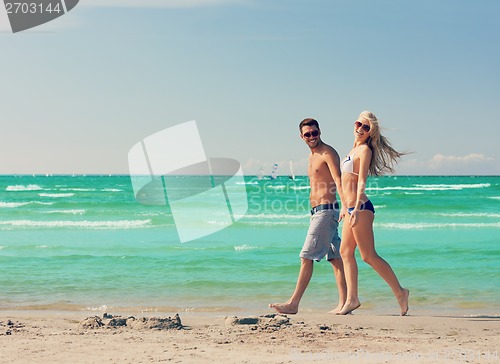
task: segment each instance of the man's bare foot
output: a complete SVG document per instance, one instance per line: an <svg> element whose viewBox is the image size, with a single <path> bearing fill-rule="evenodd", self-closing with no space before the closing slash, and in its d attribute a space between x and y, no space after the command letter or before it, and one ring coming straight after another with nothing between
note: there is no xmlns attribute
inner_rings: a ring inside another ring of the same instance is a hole
<svg viewBox="0 0 500 364"><path fill-rule="evenodd" d="M339 303L339 305L334 309L328 312L328 313L335 314L339 314L339 313L342 309L344 304L343 303Z"/></svg>
<svg viewBox="0 0 500 364"><path fill-rule="evenodd" d="M403 289L403 293L401 295L397 296L397 299L401 309L401 316L405 316L407 313L409 309L409 290L407 289Z"/></svg>
<svg viewBox="0 0 500 364"><path fill-rule="evenodd" d="M296 314L298 311L298 306L293 305L289 303L275 303L273 304L269 304L269 308L274 308L278 313L285 314Z"/></svg>
<svg viewBox="0 0 500 364"><path fill-rule="evenodd" d="M359 308L361 304L360 303L359 301L354 301L356 302L346 302L346 303L343 307L337 314L340 315L346 315L352 313L355 309Z"/></svg>

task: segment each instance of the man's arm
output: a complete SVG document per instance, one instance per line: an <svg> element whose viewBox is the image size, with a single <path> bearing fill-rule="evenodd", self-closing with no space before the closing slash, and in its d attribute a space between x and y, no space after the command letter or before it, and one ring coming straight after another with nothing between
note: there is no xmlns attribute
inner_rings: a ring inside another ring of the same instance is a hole
<svg viewBox="0 0 500 364"><path fill-rule="evenodd" d="M326 154L326 162L332 177L336 185L337 192L339 196L341 203L341 211L339 221L342 220L345 215L347 207L343 195L340 166L340 158L337 152L333 148L329 148L331 149Z"/></svg>

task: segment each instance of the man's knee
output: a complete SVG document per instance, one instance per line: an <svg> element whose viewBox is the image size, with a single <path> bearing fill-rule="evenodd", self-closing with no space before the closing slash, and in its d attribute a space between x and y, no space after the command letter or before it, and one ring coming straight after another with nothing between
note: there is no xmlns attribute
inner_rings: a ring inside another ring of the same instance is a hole
<svg viewBox="0 0 500 364"><path fill-rule="evenodd" d="M301 265L313 265L313 260L312 260L305 258L301 257L300 260L301 258Z"/></svg>
<svg viewBox="0 0 500 364"><path fill-rule="evenodd" d="M333 258L329 260L329 261L334 268L338 268L339 269L343 268L343 262L341 257L337 257L339 258Z"/></svg>

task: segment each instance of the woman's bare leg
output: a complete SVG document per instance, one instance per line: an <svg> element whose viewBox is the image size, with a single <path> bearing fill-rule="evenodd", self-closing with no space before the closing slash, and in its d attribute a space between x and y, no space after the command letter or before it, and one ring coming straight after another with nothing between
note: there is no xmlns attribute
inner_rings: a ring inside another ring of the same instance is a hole
<svg viewBox="0 0 500 364"><path fill-rule="evenodd" d="M343 263L347 290L347 297L345 303L342 308L337 314L345 315L360 307L360 304L358 296L358 266L355 258L356 242L352 229L348 223L344 223L342 231L342 241L340 251Z"/></svg>
<svg viewBox="0 0 500 364"><path fill-rule="evenodd" d="M394 272L389 264L377 254L374 245L373 223L374 215L371 211L362 211L358 213L358 222L352 229L353 234L362 259L368 264L373 267L376 272L388 283L397 299L401 309L401 315L406 315L409 309L408 304L409 291L401 286Z"/></svg>

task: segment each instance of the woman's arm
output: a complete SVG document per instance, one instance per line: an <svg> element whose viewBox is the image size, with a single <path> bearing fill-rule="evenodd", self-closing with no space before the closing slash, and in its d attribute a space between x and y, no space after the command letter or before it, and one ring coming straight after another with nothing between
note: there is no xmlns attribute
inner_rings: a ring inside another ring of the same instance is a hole
<svg viewBox="0 0 500 364"><path fill-rule="evenodd" d="M356 193L356 201L354 209L351 213L350 218L350 225L353 226L357 223L357 213L360 209L362 203L367 202L362 200L365 196L365 191L368 175L368 173L372 155L372 151L367 147L365 147L356 154L359 156L359 164L358 179Z"/></svg>

